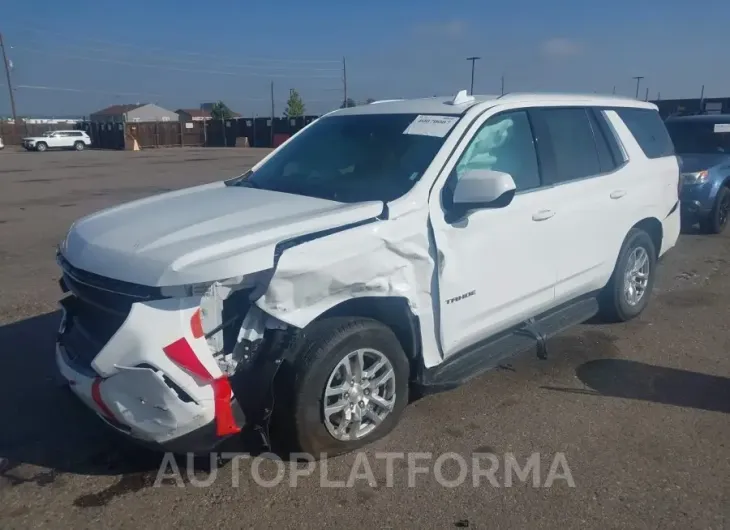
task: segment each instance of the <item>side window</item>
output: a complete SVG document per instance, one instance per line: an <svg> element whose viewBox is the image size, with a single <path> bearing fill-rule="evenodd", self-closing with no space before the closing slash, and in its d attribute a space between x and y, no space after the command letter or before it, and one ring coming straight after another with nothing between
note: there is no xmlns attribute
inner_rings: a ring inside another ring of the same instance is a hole
<svg viewBox="0 0 730 530"><path fill-rule="evenodd" d="M602 173L598 152L594 138L593 130L586 108L544 108L534 111L539 121L541 130L537 137L543 145L543 149L547 151L547 143L551 146L552 159L550 181L554 184L588 177Z"/></svg>
<svg viewBox="0 0 730 530"><path fill-rule="evenodd" d="M658 112L650 109L626 108L614 109L633 135L644 153L648 158L652 159L675 155L673 144L665 126Z"/></svg>
<svg viewBox="0 0 730 530"><path fill-rule="evenodd" d="M620 163L619 161L614 158L608 143L604 132L599 124L599 117L595 114L594 109L588 109L588 116L592 129L598 156L600 168L602 173L607 173L616 169Z"/></svg>
<svg viewBox="0 0 730 530"><path fill-rule="evenodd" d="M625 163L627 159L619 140L603 109L593 108L592 111L593 116L608 146L615 164L619 166Z"/></svg>
<svg viewBox="0 0 730 530"><path fill-rule="evenodd" d="M541 183L535 146L532 132L529 120L525 111L515 111L501 114L489 119L473 137L455 168L456 180L467 171L473 169L488 169L509 173L513 177L518 192L539 187Z"/></svg>

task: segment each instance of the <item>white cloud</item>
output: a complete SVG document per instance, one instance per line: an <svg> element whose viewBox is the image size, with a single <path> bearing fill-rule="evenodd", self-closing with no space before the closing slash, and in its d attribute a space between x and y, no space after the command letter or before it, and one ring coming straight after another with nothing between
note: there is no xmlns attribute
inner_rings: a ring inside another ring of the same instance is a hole
<svg viewBox="0 0 730 530"><path fill-rule="evenodd" d="M418 34L429 37L448 38L457 38L462 36L466 33L467 25L464 21L456 19L454 20L436 23L429 23L421 24L415 27L415 32Z"/></svg>
<svg viewBox="0 0 730 530"><path fill-rule="evenodd" d="M576 41L566 38L551 38L541 43L540 50L543 56L553 59L567 58L581 55L584 50L582 44Z"/></svg>

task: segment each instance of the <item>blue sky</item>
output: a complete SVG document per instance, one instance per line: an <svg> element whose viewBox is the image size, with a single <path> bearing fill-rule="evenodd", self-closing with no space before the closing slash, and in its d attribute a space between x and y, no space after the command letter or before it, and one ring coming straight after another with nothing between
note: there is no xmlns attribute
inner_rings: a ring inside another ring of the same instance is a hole
<svg viewBox="0 0 730 530"><path fill-rule="evenodd" d="M242 115L270 114L270 81L274 82L276 115L283 111L290 88L298 89L311 113L319 113L338 106L343 97L342 58L347 58L348 95L355 99L426 96L454 93L470 84L470 55L482 57L476 64L475 93L499 93L502 74L508 91L543 90L592 91L635 95L633 76L643 75L641 98L648 86L651 98L698 97L704 83L706 96L730 96L730 70L726 64L730 47L730 1L714 0L701 2L645 0L579 1L515 0L499 3L471 0L412 0L392 1L374 0L348 5L344 2L278 0L274 2L215 0L203 2L187 0L63 1L42 0L31 2L4 2L0 26L12 64L18 114L85 115L111 104L153 101L168 108L197 107L203 102L222 99ZM0 116L10 113L4 77L0 89Z"/></svg>

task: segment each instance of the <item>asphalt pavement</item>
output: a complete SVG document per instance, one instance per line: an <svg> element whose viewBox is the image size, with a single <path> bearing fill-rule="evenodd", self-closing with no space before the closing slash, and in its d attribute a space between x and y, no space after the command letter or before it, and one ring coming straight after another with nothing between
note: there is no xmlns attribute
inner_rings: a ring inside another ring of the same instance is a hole
<svg viewBox="0 0 730 530"><path fill-rule="evenodd" d="M638 320L618 325L584 324L548 342L550 359L541 362L532 351L454 391L425 398L410 405L395 432L364 450L309 467L257 456L212 466L199 459L189 474L184 458L164 467L169 478L159 481L161 456L131 445L112 433L75 399L59 379L53 360L59 292L53 250L75 218L138 197L241 174L265 153L254 149L188 149L132 152L0 152L0 528L331 528L354 527L405 528L679 528L730 529L730 233L714 237L688 232L662 264L650 307ZM476 472L494 466L492 477Z"/></svg>

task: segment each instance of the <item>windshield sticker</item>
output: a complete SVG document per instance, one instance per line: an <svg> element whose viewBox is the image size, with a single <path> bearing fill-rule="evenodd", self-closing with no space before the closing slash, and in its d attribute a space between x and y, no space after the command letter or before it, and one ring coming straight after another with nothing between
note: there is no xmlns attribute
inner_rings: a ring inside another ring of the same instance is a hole
<svg viewBox="0 0 730 530"><path fill-rule="evenodd" d="M444 137L450 131L453 126L460 118L456 116L439 116L419 115L406 129L403 134L416 135L421 135L437 137Z"/></svg>
<svg viewBox="0 0 730 530"><path fill-rule="evenodd" d="M714 133L730 133L730 123L727 123L723 124L715 124L714 127Z"/></svg>

